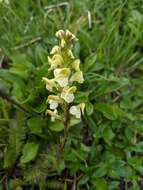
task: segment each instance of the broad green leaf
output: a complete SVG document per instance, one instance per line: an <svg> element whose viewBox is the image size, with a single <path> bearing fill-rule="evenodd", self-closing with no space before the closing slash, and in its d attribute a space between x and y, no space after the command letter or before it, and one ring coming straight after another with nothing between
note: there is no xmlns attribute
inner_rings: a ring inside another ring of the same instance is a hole
<svg viewBox="0 0 143 190"><path fill-rule="evenodd" d="M37 134L38 135L42 133L43 122L44 122L41 118L35 117L33 117L28 120L28 125L30 129L33 134Z"/></svg>
<svg viewBox="0 0 143 190"><path fill-rule="evenodd" d="M93 182L95 187L96 187L96 190L107 190L108 189L108 185L106 180L101 178L97 179L96 178Z"/></svg>
<svg viewBox="0 0 143 190"><path fill-rule="evenodd" d="M96 169L95 170L95 171L92 177L94 178L98 178L99 176L99 178L105 176L107 172L107 169L105 165L104 164L102 168L102 166Z"/></svg>
<svg viewBox="0 0 143 190"><path fill-rule="evenodd" d="M95 110L97 110L101 112L104 116L110 120L115 120L119 117L123 117L124 116L124 112L118 107L115 105L111 105L104 103L96 103L95 106Z"/></svg>
<svg viewBox="0 0 143 190"><path fill-rule="evenodd" d="M53 131L58 132L62 131L64 128L64 126L62 122L61 121L57 121L53 122L52 121L48 123L48 127Z"/></svg>
<svg viewBox="0 0 143 190"><path fill-rule="evenodd" d="M34 160L37 155L39 148L39 144L38 144L34 142L30 142L30 143L25 144L24 149L23 147L22 155L20 159L21 164L25 164L33 160Z"/></svg>

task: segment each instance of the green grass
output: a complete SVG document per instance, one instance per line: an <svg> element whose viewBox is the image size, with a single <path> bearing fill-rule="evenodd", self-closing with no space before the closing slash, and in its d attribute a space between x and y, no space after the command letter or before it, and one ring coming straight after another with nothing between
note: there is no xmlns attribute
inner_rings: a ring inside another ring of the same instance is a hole
<svg viewBox="0 0 143 190"><path fill-rule="evenodd" d="M0 2L0 94L3 98L0 99L0 189L12 190L18 188L33 190L37 189L41 190L52 189L71 190L138 190L142 189L143 165L143 94L143 6L142 0L73 0L66 1L50 0L38 0L34 1L30 0L11 0L9 5ZM55 36L55 32L60 29L68 29L76 35L79 40L74 49L75 55L81 59L81 68L84 74L85 82L80 88L80 93L77 99L86 101L86 111L81 123L73 125L70 129L68 141L65 148L62 156L60 156L59 143L64 131L55 132L52 127L48 117L45 118L44 113L47 106L45 102L47 94L41 81L42 76L49 76L47 57L51 49L57 42ZM17 101L27 110L24 111L15 106L15 102L11 101L11 96ZM2 95L4 91L8 96ZM21 160L26 159L26 163Z"/></svg>

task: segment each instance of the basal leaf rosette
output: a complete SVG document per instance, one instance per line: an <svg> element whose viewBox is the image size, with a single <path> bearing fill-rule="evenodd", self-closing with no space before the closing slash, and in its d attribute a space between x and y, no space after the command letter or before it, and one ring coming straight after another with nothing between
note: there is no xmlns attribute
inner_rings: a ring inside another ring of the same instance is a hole
<svg viewBox="0 0 143 190"><path fill-rule="evenodd" d="M70 31L58 30L60 31L56 32L56 36L59 40L59 44L53 47L50 53L50 56L48 56L48 62L50 66L49 70L53 73L53 78L49 79L47 77L43 77L42 79L46 86L46 89L51 93L47 98L48 107L49 107L45 113L51 116L51 121L60 120L64 122L62 123L68 123L70 119L71 116L76 118L77 119L81 119L81 117L84 113L85 103L83 102L77 105L74 104L75 95L78 91L77 84L78 83L82 84L84 81L83 73L80 69L80 60L76 58L75 57L72 51L74 43L78 40Z"/></svg>

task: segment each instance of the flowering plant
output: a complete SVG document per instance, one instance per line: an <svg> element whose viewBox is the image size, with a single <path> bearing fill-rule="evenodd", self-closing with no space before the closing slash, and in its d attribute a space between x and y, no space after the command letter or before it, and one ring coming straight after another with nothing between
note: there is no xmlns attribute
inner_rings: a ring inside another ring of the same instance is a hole
<svg viewBox="0 0 143 190"><path fill-rule="evenodd" d="M76 58L73 54L72 50L73 48L73 44L78 40L70 31L66 30L67 31L59 30L60 31L56 32L56 36L59 40L59 45L54 46L50 53L50 57L49 55L48 60L50 66L49 70L53 72L53 78L49 79L45 77L42 78L46 85L46 89L51 92L53 93L47 97L47 102L49 105L49 109L46 110L46 114L50 115L53 122L56 120L61 120L64 124L65 130L66 128L67 130L70 119L71 115L75 117L76 119L80 119L82 114L84 114L85 103L81 103L77 105L74 105L75 92L76 93L77 92L77 88L76 84L79 83L83 83L84 81L83 74L81 70L80 69L80 60Z"/></svg>

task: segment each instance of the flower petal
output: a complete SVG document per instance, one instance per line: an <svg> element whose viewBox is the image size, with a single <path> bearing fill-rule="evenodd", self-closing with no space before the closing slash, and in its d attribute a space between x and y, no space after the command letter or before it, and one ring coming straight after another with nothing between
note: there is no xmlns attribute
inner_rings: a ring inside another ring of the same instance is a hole
<svg viewBox="0 0 143 190"><path fill-rule="evenodd" d="M64 87L68 85L68 80L70 73L70 69L68 68L63 68L61 69L55 69L54 71L55 81L62 87Z"/></svg>
<svg viewBox="0 0 143 190"><path fill-rule="evenodd" d="M70 40L71 41L77 41L78 40L74 34L73 34L68 30L66 30L66 38Z"/></svg>
<svg viewBox="0 0 143 190"><path fill-rule="evenodd" d="M76 93L74 92L78 89L74 86L70 87L65 87L62 92L61 94L61 98L62 98L68 103L69 103L73 102L74 98L74 94L72 93Z"/></svg>
<svg viewBox="0 0 143 190"><path fill-rule="evenodd" d="M53 47L50 53L50 54L54 54L61 53L61 49L60 46L57 45Z"/></svg>
<svg viewBox="0 0 143 190"><path fill-rule="evenodd" d="M78 71L74 73L71 78L70 81L73 82L75 81L79 83L83 83L84 81L83 75L82 71Z"/></svg>
<svg viewBox="0 0 143 190"><path fill-rule="evenodd" d="M71 106L70 110L68 111L77 118L80 118L82 113L83 115L84 113L85 103L81 103L76 106Z"/></svg>
<svg viewBox="0 0 143 190"><path fill-rule="evenodd" d="M74 98L74 94L73 93L69 93L63 92L61 94L61 98L62 98L68 103L69 103L73 102Z"/></svg>
<svg viewBox="0 0 143 190"><path fill-rule="evenodd" d="M50 109L56 109L57 108L59 103L60 103L60 97L55 95L49 95L47 100L50 105Z"/></svg>
<svg viewBox="0 0 143 190"><path fill-rule="evenodd" d="M49 114L51 116L51 120L54 119L59 119L60 121L61 118L59 114L58 116L58 113L56 109L53 111L52 111L48 109L46 110L46 114Z"/></svg>
<svg viewBox="0 0 143 190"><path fill-rule="evenodd" d="M81 113L80 109L76 106L71 106L70 110L68 111L78 119L82 118L81 117Z"/></svg>
<svg viewBox="0 0 143 190"><path fill-rule="evenodd" d="M62 39L63 38L65 34L64 30L60 30L58 31L57 31L55 35L56 35L57 38Z"/></svg>
<svg viewBox="0 0 143 190"><path fill-rule="evenodd" d="M56 88L56 84L54 79L49 79L45 77L42 77L42 79L45 83L46 85L46 89L50 91L52 91L55 86Z"/></svg>
<svg viewBox="0 0 143 190"><path fill-rule="evenodd" d="M48 57L48 61L51 66L51 69L56 69L54 68L61 67L63 64L63 59L61 55L59 54L55 54L52 58Z"/></svg>
<svg viewBox="0 0 143 190"><path fill-rule="evenodd" d="M79 69L80 61L81 60L77 59L72 62L72 67L75 71L79 71L80 67Z"/></svg>

